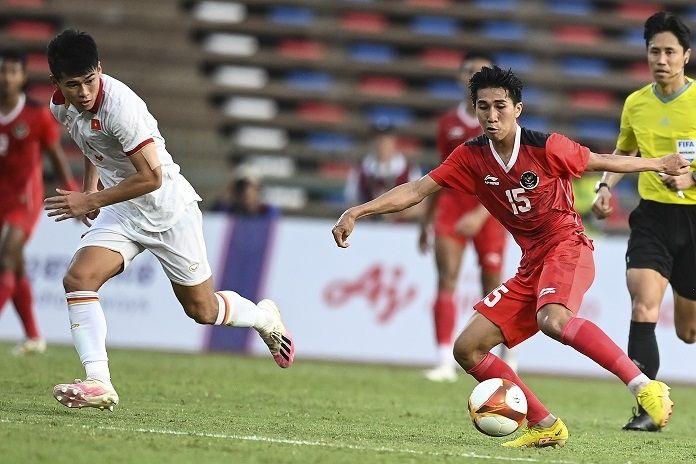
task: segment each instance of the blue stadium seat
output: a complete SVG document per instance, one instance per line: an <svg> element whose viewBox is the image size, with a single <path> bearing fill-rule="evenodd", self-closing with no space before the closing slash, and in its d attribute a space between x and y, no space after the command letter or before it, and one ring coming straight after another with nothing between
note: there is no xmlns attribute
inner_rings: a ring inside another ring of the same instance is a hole
<svg viewBox="0 0 696 464"><path fill-rule="evenodd" d="M545 92L537 87L528 87L524 86L522 93L523 98L523 102L536 105L541 105L545 97Z"/></svg>
<svg viewBox="0 0 696 464"><path fill-rule="evenodd" d="M348 48L348 54L353 61L363 62L386 63L393 61L396 57L396 51L394 47L388 44L367 42L352 43Z"/></svg>
<svg viewBox="0 0 696 464"><path fill-rule="evenodd" d="M523 114L520 118L520 124L521 126L529 129L547 133L552 131L550 123L547 117L540 116L532 116Z"/></svg>
<svg viewBox="0 0 696 464"><path fill-rule="evenodd" d="M549 10L556 14L573 15L588 15L593 13L593 7L591 1L587 0L548 0L547 3Z"/></svg>
<svg viewBox="0 0 696 464"><path fill-rule="evenodd" d="M643 47L645 44L645 40L643 36L644 33L643 28L634 28L626 31L623 35L623 41L632 45L639 46Z"/></svg>
<svg viewBox="0 0 696 464"><path fill-rule="evenodd" d="M531 55L526 53L508 52L502 52L494 54L493 59L497 65L504 69L510 68L516 72L531 72L536 65L535 58Z"/></svg>
<svg viewBox="0 0 696 464"><path fill-rule="evenodd" d="M380 123L388 122L389 125L396 126L400 126L407 125L413 122L414 118L413 110L411 108L399 106L376 105L368 108L366 112L369 119L373 125Z"/></svg>
<svg viewBox="0 0 696 464"><path fill-rule="evenodd" d="M521 41L525 39L527 34L527 28L524 24L512 21L503 21L491 20L482 22L480 32L486 37L496 39Z"/></svg>
<svg viewBox="0 0 696 464"><path fill-rule="evenodd" d="M518 0L475 0L475 5L477 8L495 10L515 10L518 6Z"/></svg>
<svg viewBox="0 0 696 464"><path fill-rule="evenodd" d="M572 75L593 76L600 77L607 73L609 69L607 62L603 60L599 59L576 57L569 57L561 60L561 68L564 73Z"/></svg>
<svg viewBox="0 0 696 464"><path fill-rule="evenodd" d="M418 34L427 35L452 36L458 34L459 30L459 21L455 18L440 16L425 15L416 17L412 20L411 27L412 31Z"/></svg>
<svg viewBox="0 0 696 464"><path fill-rule="evenodd" d="M425 90L433 97L437 98L448 99L455 101L460 100L464 94L463 89L457 80L453 79L431 79L426 84Z"/></svg>
<svg viewBox="0 0 696 464"><path fill-rule="evenodd" d="M576 122L577 135L582 138L599 139L611 141L615 140L619 132L619 128L616 122L612 120L586 119L581 119Z"/></svg>
<svg viewBox="0 0 696 464"><path fill-rule="evenodd" d="M309 70L291 70L286 73L285 82L288 86L304 90L326 91L330 89L334 82L333 76L325 72Z"/></svg>
<svg viewBox="0 0 696 464"><path fill-rule="evenodd" d="M304 141L308 148L319 151L326 152L338 152L342 153L350 151L355 147L355 143L352 137L346 134L326 131L312 131L306 134Z"/></svg>
<svg viewBox="0 0 696 464"><path fill-rule="evenodd" d="M312 9L304 7L290 6L273 6L268 9L267 16L267 20L272 23L281 24L301 26L306 26L310 24L314 21L314 13Z"/></svg>

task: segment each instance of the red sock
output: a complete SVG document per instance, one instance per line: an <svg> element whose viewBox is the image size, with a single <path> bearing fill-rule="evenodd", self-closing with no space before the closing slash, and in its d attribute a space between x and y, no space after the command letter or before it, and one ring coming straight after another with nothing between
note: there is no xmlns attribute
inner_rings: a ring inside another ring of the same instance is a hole
<svg viewBox="0 0 696 464"><path fill-rule="evenodd" d="M527 420L530 427L536 424L545 418L551 413L548 410L507 364L496 356L489 352L478 364L469 370L467 372L480 382L493 378L501 378L510 380L520 387L526 396L528 407Z"/></svg>
<svg viewBox="0 0 696 464"><path fill-rule="evenodd" d="M642 373L640 370L620 348L598 327L589 320L575 317L570 320L564 328L561 335L561 342L573 348L591 359L618 377L626 384Z"/></svg>
<svg viewBox="0 0 696 464"><path fill-rule="evenodd" d="M41 337L36 322L34 312L31 284L26 275L17 280L15 291L13 295L13 302L16 309L22 322L27 338L34 339Z"/></svg>
<svg viewBox="0 0 696 464"><path fill-rule="evenodd" d="M10 271L5 271L0 273L0 313L7 302L14 292L16 285L16 278L14 272Z"/></svg>
<svg viewBox="0 0 696 464"><path fill-rule="evenodd" d="M440 291L435 302L433 307L436 339L438 345L450 345L452 342L456 319L456 307L454 301L454 296L452 292L446 291Z"/></svg>

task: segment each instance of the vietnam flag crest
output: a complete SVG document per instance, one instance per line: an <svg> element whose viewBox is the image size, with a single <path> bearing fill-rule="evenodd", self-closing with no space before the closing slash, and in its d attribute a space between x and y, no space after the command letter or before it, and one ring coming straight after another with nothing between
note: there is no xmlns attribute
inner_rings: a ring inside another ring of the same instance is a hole
<svg viewBox="0 0 696 464"><path fill-rule="evenodd" d="M91 119L91 130L96 131L102 130L101 129L101 125L100 120L99 120L95 118L93 119Z"/></svg>

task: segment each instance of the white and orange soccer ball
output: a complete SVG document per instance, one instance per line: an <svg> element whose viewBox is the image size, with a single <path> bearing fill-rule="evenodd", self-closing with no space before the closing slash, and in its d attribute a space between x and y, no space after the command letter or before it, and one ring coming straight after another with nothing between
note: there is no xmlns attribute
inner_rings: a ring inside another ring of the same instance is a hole
<svg viewBox="0 0 696 464"><path fill-rule="evenodd" d="M508 380L499 378L491 378L480 383L473 389L468 402L469 414L474 425L478 430L487 435L497 437L508 435L519 429L526 417L527 409L527 400L522 390L514 383Z"/></svg>

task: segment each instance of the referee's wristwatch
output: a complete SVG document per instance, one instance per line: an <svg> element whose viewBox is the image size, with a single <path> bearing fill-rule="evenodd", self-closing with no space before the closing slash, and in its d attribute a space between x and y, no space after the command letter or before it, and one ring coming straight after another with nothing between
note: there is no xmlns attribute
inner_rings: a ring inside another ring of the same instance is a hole
<svg viewBox="0 0 696 464"><path fill-rule="evenodd" d="M605 187L609 190L611 190L609 184L605 182L600 181L596 183L594 191L596 194L601 188Z"/></svg>

